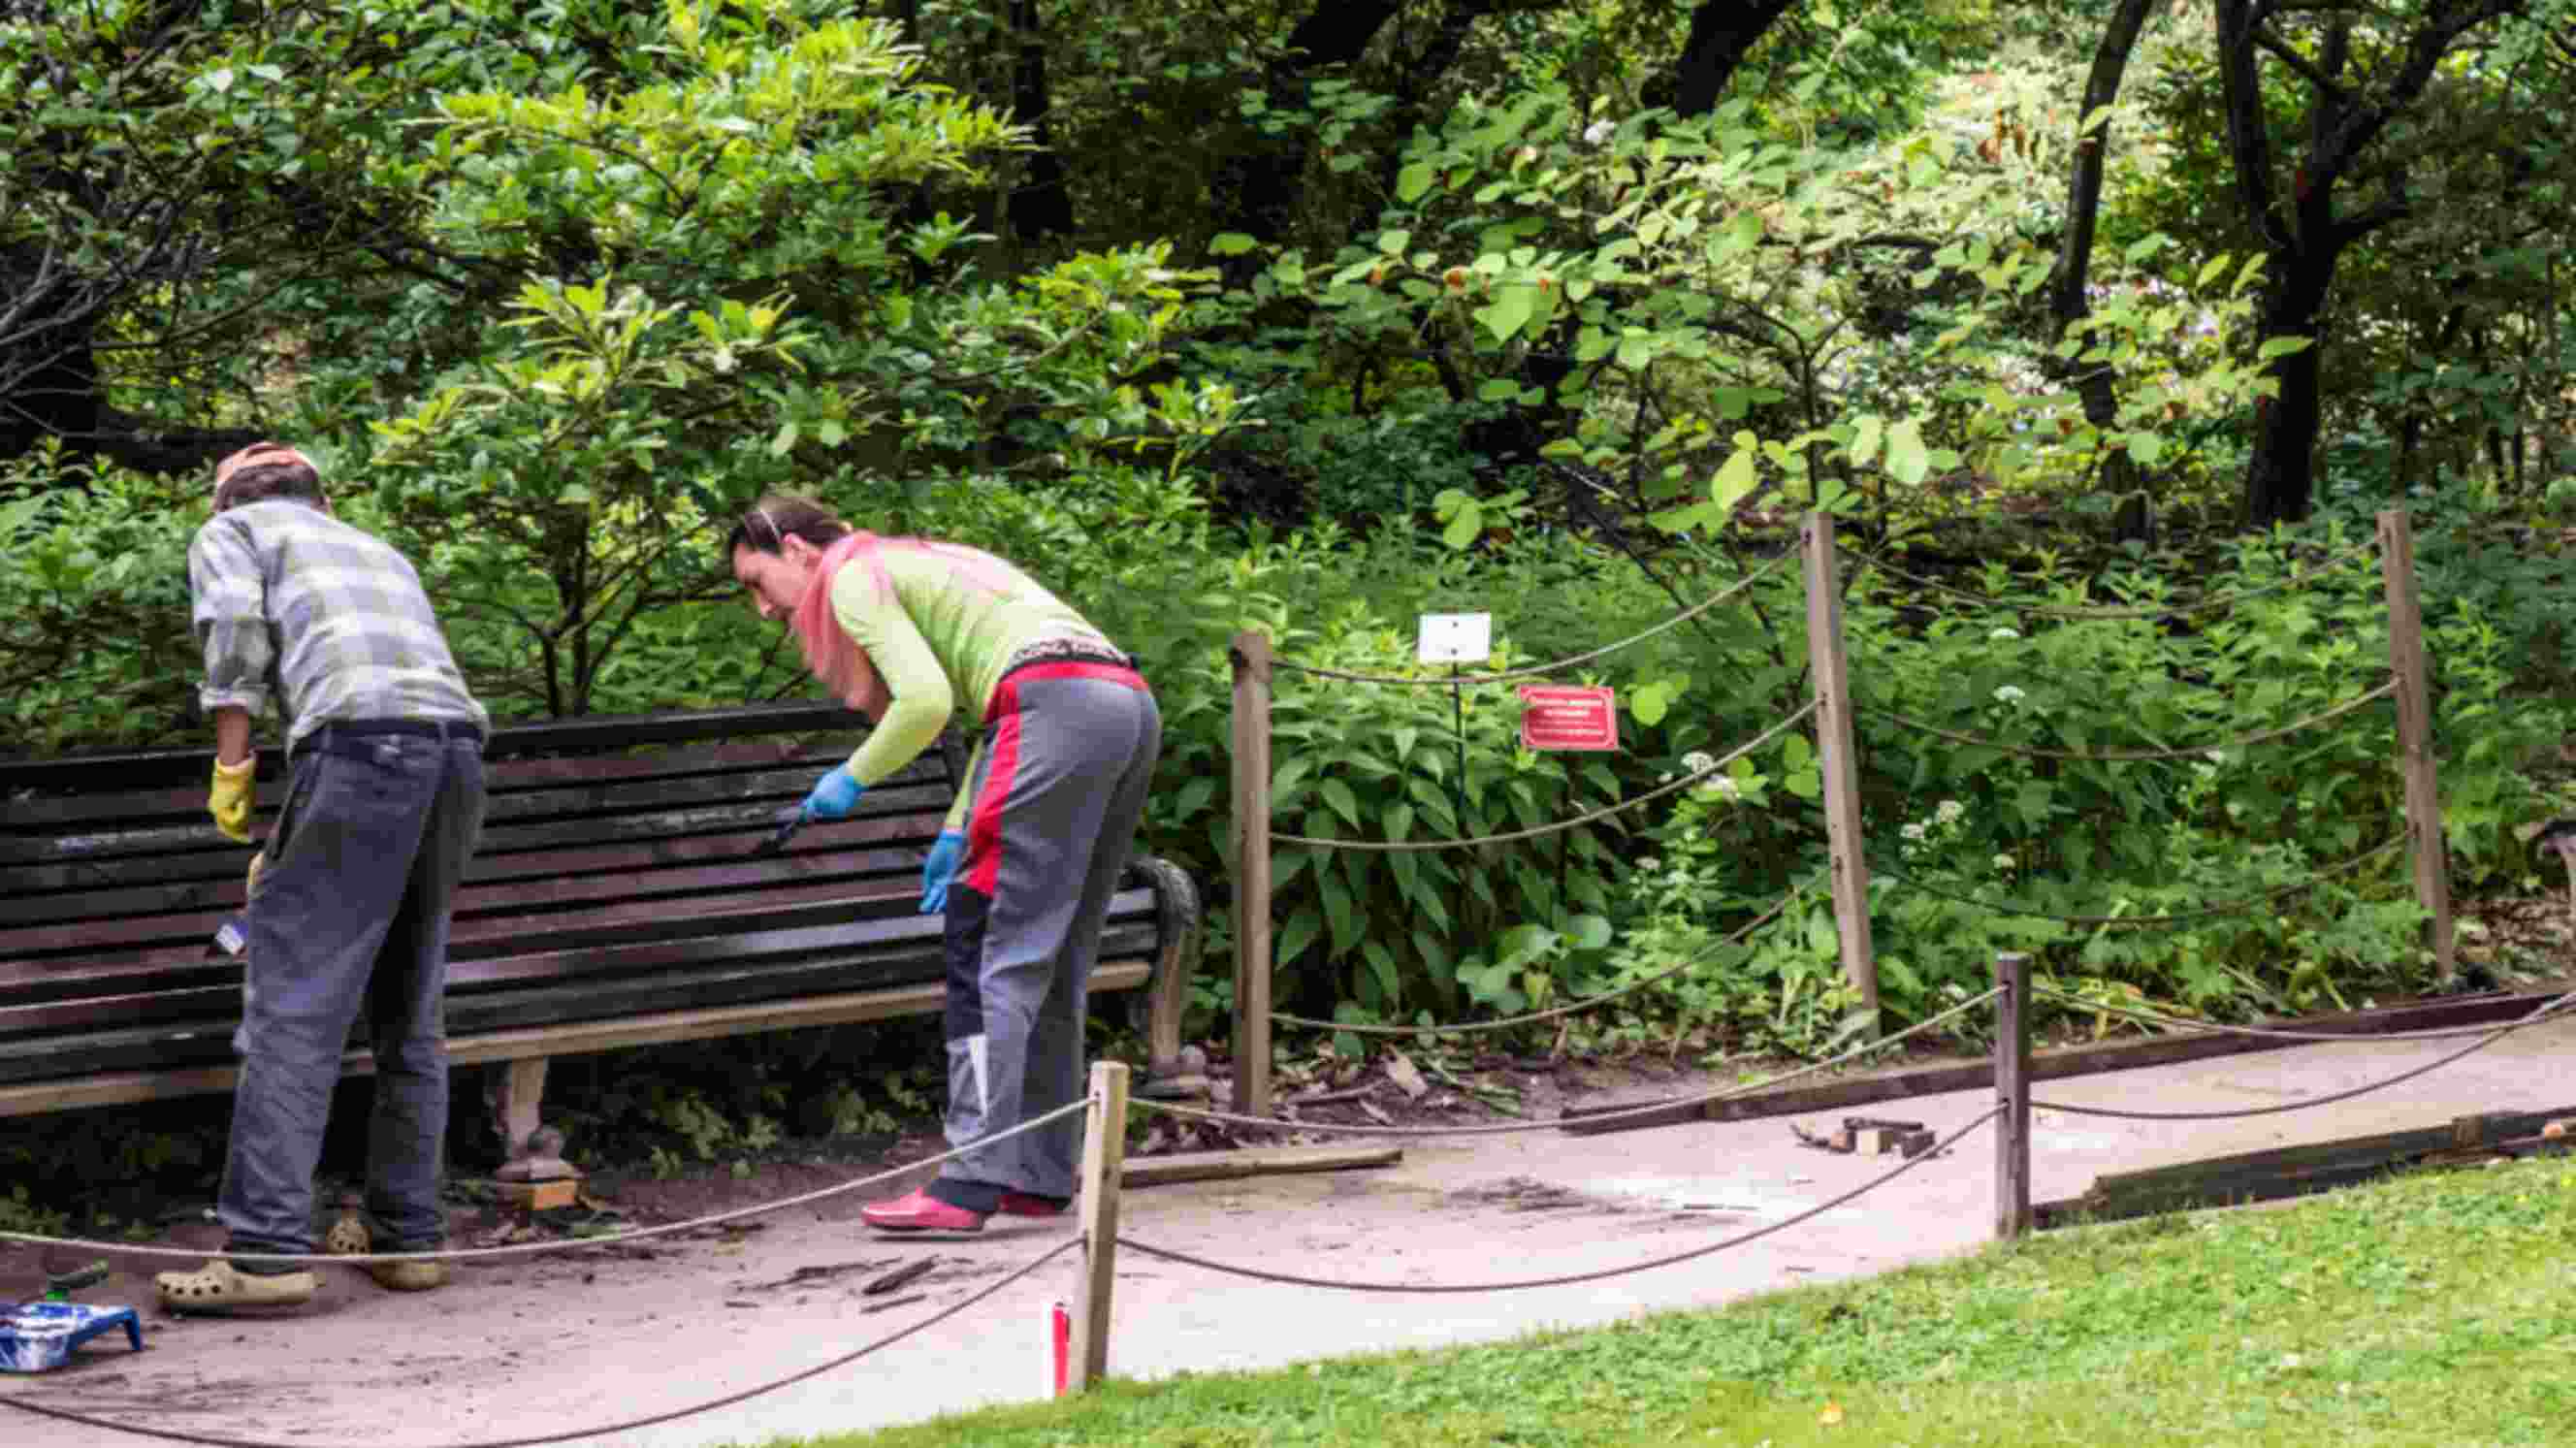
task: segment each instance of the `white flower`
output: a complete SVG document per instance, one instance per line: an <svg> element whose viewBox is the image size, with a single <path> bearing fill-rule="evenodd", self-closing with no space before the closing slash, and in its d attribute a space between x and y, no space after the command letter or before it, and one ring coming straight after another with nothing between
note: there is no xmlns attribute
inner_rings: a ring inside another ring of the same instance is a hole
<svg viewBox="0 0 2576 1448"><path fill-rule="evenodd" d="M1936 808L1936 819L1943 824L1955 823L1964 816L1965 810L1962 803L1954 799L1943 799Z"/></svg>
<svg viewBox="0 0 2576 1448"><path fill-rule="evenodd" d="M1901 835L1905 840L1920 842L1926 837L1926 826L1919 822L1904 824L1901 829Z"/></svg>
<svg viewBox="0 0 2576 1448"><path fill-rule="evenodd" d="M2015 705L2025 697L2025 692L2017 686L2007 684L1999 687L1994 691L1993 696L1996 701L2008 705Z"/></svg>
<svg viewBox="0 0 2576 1448"><path fill-rule="evenodd" d="M1702 773L1713 768L1716 762L1713 757L1703 751L1691 751L1683 757L1682 766L1685 771L1694 774Z"/></svg>
<svg viewBox="0 0 2576 1448"><path fill-rule="evenodd" d="M1990 639L1997 641L2018 640L2021 636L2016 629L2006 626L2000 626L1990 630Z"/></svg>
<svg viewBox="0 0 2576 1448"><path fill-rule="evenodd" d="M1614 123L1606 119L1594 121L1582 134L1584 141L1589 144L1598 145L1610 138L1616 131Z"/></svg>
<svg viewBox="0 0 2576 1448"><path fill-rule="evenodd" d="M2012 855L2005 853L1998 853L1993 858L1993 867L1999 871L2008 872L2015 868L2016 862Z"/></svg>
<svg viewBox="0 0 2576 1448"><path fill-rule="evenodd" d="M1718 776L1699 785L1694 792L1704 797L1714 797L1733 802L1741 798L1740 788L1734 779L1723 776Z"/></svg>

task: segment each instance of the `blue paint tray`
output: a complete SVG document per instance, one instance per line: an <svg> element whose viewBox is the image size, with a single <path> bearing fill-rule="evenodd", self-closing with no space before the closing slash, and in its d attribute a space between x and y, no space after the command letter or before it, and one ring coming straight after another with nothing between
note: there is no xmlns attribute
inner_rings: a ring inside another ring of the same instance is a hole
<svg viewBox="0 0 2576 1448"><path fill-rule="evenodd" d="M134 1351L143 1348L139 1317L133 1306L97 1306L69 1303L29 1302L7 1310L8 1315L0 1318L0 1371L37 1372L60 1366L86 1341L122 1326Z"/></svg>

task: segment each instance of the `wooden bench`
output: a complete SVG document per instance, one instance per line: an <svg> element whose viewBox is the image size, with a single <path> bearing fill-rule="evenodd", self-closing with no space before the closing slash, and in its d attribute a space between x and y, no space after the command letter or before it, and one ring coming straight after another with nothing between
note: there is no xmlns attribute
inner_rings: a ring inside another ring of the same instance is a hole
<svg viewBox="0 0 2576 1448"><path fill-rule="evenodd" d="M949 805L965 751L953 738L869 792L850 820L810 824L782 852L756 857L751 850L867 729L862 717L831 706L773 706L579 720L499 729L487 744L489 811L455 911L446 1011L452 1063L502 1063L488 1094L510 1156L525 1163L549 1056L938 1011L944 995L940 916L919 914L920 865ZM211 755L202 749L0 763L0 1117L231 1089L243 965L209 944L242 901L249 849L219 835L203 808ZM1180 1073L1180 1016L1201 933L1196 887L1178 867L1139 855L1113 900L1091 992L1135 992L1152 1059L1148 1080L1170 1088ZM262 750L256 838L265 836L283 792L284 763L274 747ZM347 1069L372 1069L355 1040Z"/></svg>

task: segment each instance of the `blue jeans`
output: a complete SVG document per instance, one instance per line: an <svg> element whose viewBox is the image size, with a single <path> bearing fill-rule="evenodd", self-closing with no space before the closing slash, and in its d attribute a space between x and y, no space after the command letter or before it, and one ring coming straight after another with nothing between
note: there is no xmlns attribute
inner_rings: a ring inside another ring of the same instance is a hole
<svg viewBox="0 0 2576 1448"><path fill-rule="evenodd" d="M376 1072L367 1172L367 1208L395 1241L379 1250L422 1250L444 1240L439 1181L449 1107L443 1007L451 910L459 880L479 834L485 806L482 747L468 738L324 734L295 748L288 792L248 916L244 1018L233 1042L242 1064L218 1209L234 1252L302 1254L312 1250L313 1177L352 1024L365 1007Z"/></svg>

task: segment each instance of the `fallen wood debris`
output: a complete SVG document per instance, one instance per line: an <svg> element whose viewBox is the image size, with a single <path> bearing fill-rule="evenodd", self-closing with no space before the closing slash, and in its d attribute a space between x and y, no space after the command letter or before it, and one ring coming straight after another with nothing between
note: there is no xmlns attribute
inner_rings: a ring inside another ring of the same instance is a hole
<svg viewBox="0 0 2576 1448"><path fill-rule="evenodd" d="M1949 1065L1891 1070L1709 1101L1683 1101L1664 1106L1567 1107L1559 1121L1564 1132L1589 1135L1700 1121L1743 1121L1783 1115L1802 1115L1940 1093L1992 1088L1992 1061L1982 1059ZM2389 1033L2508 1023L2558 998L2569 987L2564 983L2545 989L2443 997L2368 1010L2258 1023L2265 1028L2366 1038ZM2033 1052L2028 1079L2035 1082L2315 1044L2213 1030Z"/></svg>
<svg viewBox="0 0 2576 1448"><path fill-rule="evenodd" d="M1120 1180L1123 1188L1138 1188L1197 1180L1237 1178L1262 1175L1333 1171L1391 1165L1401 1160L1402 1148L1392 1146L1319 1146L1311 1147L1257 1148L1228 1151L1187 1153L1125 1160Z"/></svg>
<svg viewBox="0 0 2576 1448"><path fill-rule="evenodd" d="M1792 1123L1791 1130L1802 1144L1840 1154L1860 1153L1874 1155L1900 1154L1909 1160L1929 1152L1936 1137L1922 1122L1847 1115L1837 1130L1822 1134L1812 1133Z"/></svg>
<svg viewBox="0 0 2576 1448"><path fill-rule="evenodd" d="M891 1292L913 1282L930 1272L939 1259L935 1256L925 1256L873 1279L860 1288L861 1294L873 1296Z"/></svg>
<svg viewBox="0 0 2576 1448"><path fill-rule="evenodd" d="M2081 1197L2033 1205L2034 1223L2041 1228L2123 1219L2177 1211L2303 1196L2357 1183L2400 1168L2452 1166L2568 1149L2567 1135L2548 1136L2547 1126L2576 1112L2576 1107L2540 1112L2494 1113L2460 1117L2445 1125L2271 1149L2099 1177Z"/></svg>

